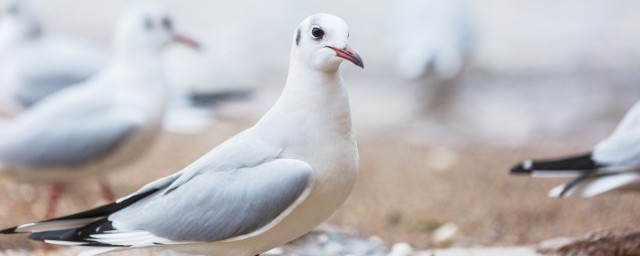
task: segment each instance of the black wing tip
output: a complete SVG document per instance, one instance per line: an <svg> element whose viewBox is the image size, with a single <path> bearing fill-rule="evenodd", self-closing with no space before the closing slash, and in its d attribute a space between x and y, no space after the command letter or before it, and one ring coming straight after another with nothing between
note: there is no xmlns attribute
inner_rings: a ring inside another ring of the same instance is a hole
<svg viewBox="0 0 640 256"><path fill-rule="evenodd" d="M510 170L510 174L519 175L530 175L533 171L532 167L531 169L532 161L530 160L528 160L511 168Z"/></svg>
<svg viewBox="0 0 640 256"><path fill-rule="evenodd" d="M79 246L101 247L128 247L123 245L115 245L91 240L93 234L102 234L109 231L115 230L112 224L112 222L105 218L80 228L75 228L71 229L50 231L35 232L30 234L29 239L43 242L52 241L64 241L68 242L83 243Z"/></svg>
<svg viewBox="0 0 640 256"><path fill-rule="evenodd" d="M62 240L62 237L69 233L69 229L65 230L52 231L36 232L32 233L29 235L29 239L44 242L44 240Z"/></svg>
<svg viewBox="0 0 640 256"><path fill-rule="evenodd" d="M20 233L16 231L17 229L17 225L16 227L8 228L9 229L0 230L0 234L15 234Z"/></svg>
<svg viewBox="0 0 640 256"><path fill-rule="evenodd" d="M603 165L593 160L591 151L589 153L562 158L536 161L528 160L519 165L512 167L510 171L511 174L531 174L535 171L546 171L550 172L559 171L592 171L603 167Z"/></svg>

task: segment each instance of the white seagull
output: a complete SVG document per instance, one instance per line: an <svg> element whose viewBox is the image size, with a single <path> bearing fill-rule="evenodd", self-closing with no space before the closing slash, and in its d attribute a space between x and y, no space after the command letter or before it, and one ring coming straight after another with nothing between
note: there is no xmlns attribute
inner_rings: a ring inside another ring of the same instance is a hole
<svg viewBox="0 0 640 256"><path fill-rule="evenodd" d="M131 162L136 159L149 147L161 127L168 87L162 66L162 48L171 41L179 41L195 47L195 42L174 32L171 18L160 7L144 5L131 10L119 21L114 42L115 53L111 64L83 84L67 88L47 98L36 106L24 112L13 120L0 125L0 174L22 181L38 184L52 184L47 215L51 216L55 210L56 200L62 186L84 177L102 176L105 172ZM111 197L109 188L104 182L105 197Z"/></svg>
<svg viewBox="0 0 640 256"><path fill-rule="evenodd" d="M343 79L337 70L344 59L363 67L362 59L347 44L349 32L346 22L331 14L316 14L307 18L297 27L293 41L288 78L281 96L272 108L252 127L238 134L175 174L150 183L136 192L109 205L69 216L20 226L2 231L1 234L31 232L31 238L55 244L97 247L96 251L88 250L80 255L92 255L114 250L148 247L160 247L193 254L218 255L255 255L292 240L308 232L325 220L341 205L350 193L356 180L359 164L357 146L352 132L349 102Z"/></svg>
<svg viewBox="0 0 640 256"><path fill-rule="evenodd" d="M461 74L468 61L472 50L473 36L469 10L469 0L406 0L398 12L397 37L400 51L396 63L397 70L405 79L415 79L426 75L435 76L442 80L450 80Z"/></svg>
<svg viewBox="0 0 640 256"><path fill-rule="evenodd" d="M529 160L512 168L511 174L526 174L536 177L574 177L575 179L568 183L552 189L548 195L552 197L562 197L574 194L578 194L583 197L591 197L615 190L626 189L640 190L640 101L629 110L612 135L595 146L591 152L571 157L542 161L535 161Z"/></svg>
<svg viewBox="0 0 640 256"><path fill-rule="evenodd" d="M3 110L10 113L14 113L29 108L51 94L68 86L85 81L104 67L108 61L107 55L95 47L81 40L57 36L47 33L42 23L39 6L37 0L0 0L0 98Z"/></svg>

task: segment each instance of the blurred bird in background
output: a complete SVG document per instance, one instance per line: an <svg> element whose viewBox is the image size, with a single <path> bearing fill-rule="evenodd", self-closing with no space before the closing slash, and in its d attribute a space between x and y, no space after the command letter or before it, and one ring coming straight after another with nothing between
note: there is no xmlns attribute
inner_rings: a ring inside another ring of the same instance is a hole
<svg viewBox="0 0 640 256"><path fill-rule="evenodd" d="M164 47L171 42L181 43L193 48L199 47L195 41L176 32L171 17L160 7L150 4L138 6L127 12L117 25L113 44L114 54L111 63L84 83L67 88L45 99L39 104L0 126L0 173L25 182L50 185L47 217L53 216L59 194L65 184L84 181L85 177L100 177L104 197L111 202L113 194L104 178L106 172L123 166L139 158L153 142L161 128L169 90L161 59Z"/></svg>
<svg viewBox="0 0 640 256"><path fill-rule="evenodd" d="M80 39L64 37L48 33L43 19L43 9L39 0L0 0L0 111L5 114L15 114L33 106L45 98L64 88L81 83L107 65L109 56L98 47ZM182 57L164 59L171 90L171 97L167 117L164 122L164 126L167 131L179 133L200 133L213 123L213 106L222 102L250 97L252 87L232 85L220 87L211 76L211 71L203 52L196 53L182 52Z"/></svg>
<svg viewBox="0 0 640 256"><path fill-rule="evenodd" d="M60 90L87 80L107 64L108 56L97 47L79 39L59 36L50 34L43 23L41 9L38 0L0 0L0 106L5 114L12 114L33 106L48 96Z"/></svg>
<svg viewBox="0 0 640 256"><path fill-rule="evenodd" d="M529 160L512 168L511 174L524 174L536 177L569 177L574 178L571 182L552 189L548 195L552 197L563 197L575 194L585 197L592 197L615 190L626 189L640 190L640 101L629 110L612 135L595 146L592 151L577 156L548 160L535 161Z"/></svg>
<svg viewBox="0 0 640 256"><path fill-rule="evenodd" d="M397 37L398 52L395 66L398 73L405 79L423 81L427 83L425 92L421 95L425 101L423 109L435 114L444 115L441 111L445 111L450 101L456 85L470 59L473 45L473 29L471 23L470 4L468 0L406 0L399 8L397 14Z"/></svg>

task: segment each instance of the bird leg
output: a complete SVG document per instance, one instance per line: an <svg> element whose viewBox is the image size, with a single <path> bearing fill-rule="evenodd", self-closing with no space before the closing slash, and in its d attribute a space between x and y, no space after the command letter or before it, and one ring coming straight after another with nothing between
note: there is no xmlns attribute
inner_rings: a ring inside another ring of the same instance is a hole
<svg viewBox="0 0 640 256"><path fill-rule="evenodd" d="M100 177L99 180L102 197L109 202L111 202L115 201L115 195L106 177Z"/></svg>
<svg viewBox="0 0 640 256"><path fill-rule="evenodd" d="M45 215L45 219L49 219L55 217L55 215L59 198L63 190L62 186L59 184L53 184L48 187L47 192L48 201Z"/></svg>

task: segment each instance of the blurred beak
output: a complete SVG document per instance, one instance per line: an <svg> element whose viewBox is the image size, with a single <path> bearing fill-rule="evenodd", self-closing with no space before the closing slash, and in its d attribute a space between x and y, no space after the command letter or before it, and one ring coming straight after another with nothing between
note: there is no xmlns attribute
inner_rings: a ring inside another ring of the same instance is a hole
<svg viewBox="0 0 640 256"><path fill-rule="evenodd" d="M338 57L342 58L349 61L362 68L364 68L364 65L362 60L358 53L357 53L352 49L348 46L342 49L340 49L330 46L326 46L329 48L335 51Z"/></svg>
<svg viewBox="0 0 640 256"><path fill-rule="evenodd" d="M195 40L187 36L175 33L174 33L172 37L172 41L182 44L191 48L195 50L199 50L201 49L201 45Z"/></svg>

